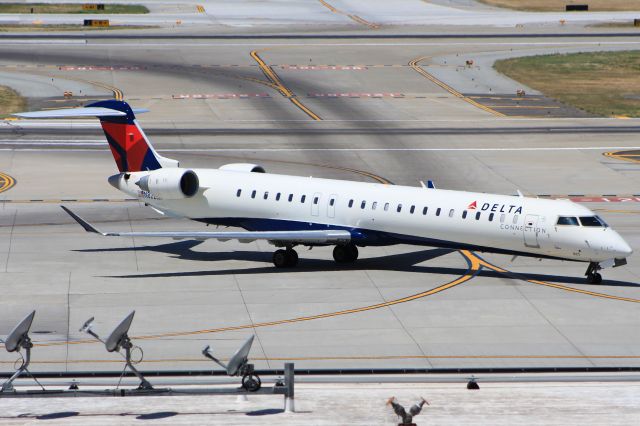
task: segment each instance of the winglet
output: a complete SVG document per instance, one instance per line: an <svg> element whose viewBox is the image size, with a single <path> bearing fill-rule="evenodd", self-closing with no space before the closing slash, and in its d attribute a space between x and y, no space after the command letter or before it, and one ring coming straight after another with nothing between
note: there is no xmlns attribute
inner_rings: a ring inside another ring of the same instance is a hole
<svg viewBox="0 0 640 426"><path fill-rule="evenodd" d="M92 225L77 215L69 209L62 205L60 207L68 214L79 224L88 232L100 234L104 236L105 234L100 231Z"/></svg>

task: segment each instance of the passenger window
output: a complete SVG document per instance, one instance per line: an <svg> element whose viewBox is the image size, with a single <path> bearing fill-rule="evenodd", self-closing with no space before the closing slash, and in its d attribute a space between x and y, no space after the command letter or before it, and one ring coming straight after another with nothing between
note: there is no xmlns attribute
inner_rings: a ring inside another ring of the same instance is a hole
<svg viewBox="0 0 640 426"><path fill-rule="evenodd" d="M494 215L494 213L490 213L488 219L490 222L493 221Z"/></svg>
<svg viewBox="0 0 640 426"><path fill-rule="evenodd" d="M317 205L319 201L319 197L314 197L313 204L316 205Z"/></svg>
<svg viewBox="0 0 640 426"><path fill-rule="evenodd" d="M330 203L329 201L330 206L334 206L335 202L335 199L330 199Z"/></svg>
<svg viewBox="0 0 640 426"><path fill-rule="evenodd" d="M364 209L366 205L366 201L362 201L361 204L361 209Z"/></svg>
<svg viewBox="0 0 640 426"><path fill-rule="evenodd" d="M306 195L302 195L301 198L300 202L303 203L304 203L306 199Z"/></svg>
<svg viewBox="0 0 640 426"><path fill-rule="evenodd" d="M450 209L449 213L449 217L452 218L454 215L454 209Z"/></svg>
<svg viewBox="0 0 640 426"><path fill-rule="evenodd" d="M353 205L354 201L352 198L351 200L349 200L348 206L350 209Z"/></svg>
<svg viewBox="0 0 640 426"><path fill-rule="evenodd" d="M513 224L517 224L518 222L519 215L518 217L518 215L514 215L513 222Z"/></svg>
<svg viewBox="0 0 640 426"><path fill-rule="evenodd" d="M241 195L241 189L238 189L237 192L237 197L240 197Z"/></svg>
<svg viewBox="0 0 640 426"><path fill-rule="evenodd" d="M388 211L390 206L390 204L389 203L385 203L384 207L384 211Z"/></svg>
<svg viewBox="0 0 640 426"><path fill-rule="evenodd" d="M269 193L267 190L264 194L263 199L266 200L268 199L268 195Z"/></svg>
<svg viewBox="0 0 640 426"><path fill-rule="evenodd" d="M582 226L589 227L606 227L606 223L603 221L597 216L588 216L586 217L580 217L580 222Z"/></svg>
<svg viewBox="0 0 640 426"><path fill-rule="evenodd" d="M422 214L425 215L427 214L428 208L429 207L424 207L422 211Z"/></svg>
<svg viewBox="0 0 640 426"><path fill-rule="evenodd" d="M372 205L372 210L376 210L377 206L377 202L373 202Z"/></svg>
<svg viewBox="0 0 640 426"><path fill-rule="evenodd" d="M281 196L281 193L277 193L276 196L276 201L279 201Z"/></svg>
<svg viewBox="0 0 640 426"><path fill-rule="evenodd" d="M505 214L501 214L500 219L500 223L504 223L505 221L506 216Z"/></svg>
<svg viewBox="0 0 640 426"><path fill-rule="evenodd" d="M397 208L397 212L401 212L402 208L402 204L398 204Z"/></svg>
<svg viewBox="0 0 640 426"><path fill-rule="evenodd" d="M481 212L477 212L475 216L475 219L478 220L479 220L481 216Z"/></svg>
<svg viewBox="0 0 640 426"><path fill-rule="evenodd" d="M251 196L252 200L253 199L255 198L257 193L256 190L253 190Z"/></svg>
<svg viewBox="0 0 640 426"><path fill-rule="evenodd" d="M464 220L467 216L467 212L465 209L462 213L462 217Z"/></svg>
<svg viewBox="0 0 640 426"><path fill-rule="evenodd" d="M293 194L289 194L288 199L289 202L292 202L293 200L293 196L294 198Z"/></svg>
<svg viewBox="0 0 640 426"><path fill-rule="evenodd" d="M556 225L579 226L578 221L576 217L559 216Z"/></svg>
<svg viewBox="0 0 640 426"><path fill-rule="evenodd" d="M437 208L436 212L436 216L440 216L441 208Z"/></svg>
<svg viewBox="0 0 640 426"><path fill-rule="evenodd" d="M415 210L415 205L412 205L410 208L410 214L413 214Z"/></svg>

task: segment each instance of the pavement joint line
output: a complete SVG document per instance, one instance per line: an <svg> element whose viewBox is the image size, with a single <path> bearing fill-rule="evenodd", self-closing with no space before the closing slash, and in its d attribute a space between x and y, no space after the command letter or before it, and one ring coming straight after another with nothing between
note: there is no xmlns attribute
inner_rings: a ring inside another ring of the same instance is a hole
<svg viewBox="0 0 640 426"><path fill-rule="evenodd" d="M340 15L345 16L358 23L366 26L372 29L377 29L382 26L379 24L373 23L366 20L354 14L350 14L341 10L336 8L324 0L318 0L321 4L327 8L332 12Z"/></svg>
<svg viewBox="0 0 640 426"><path fill-rule="evenodd" d="M422 292L408 296L376 304L333 312L272 321L209 329L195 330L180 332L174 332L137 336L133 339L144 340L151 340L182 336L188 336L258 328L296 323L328 318L359 313L384 308L391 306L416 300L436 294L466 282L476 277L482 267L477 258L472 255L468 250L462 250L458 252L465 260L467 264L467 269L464 274L453 280L446 283ZM42 342L35 343L35 346L57 346L69 344L88 344L99 343L99 341L92 339L82 339L84 340L66 341Z"/></svg>
<svg viewBox="0 0 640 426"><path fill-rule="evenodd" d="M505 117L506 115L476 101L464 95L426 71L418 64L428 57L424 56L414 59L409 62L408 65L417 72L432 82L453 95L487 112L500 117Z"/></svg>
<svg viewBox="0 0 640 426"><path fill-rule="evenodd" d="M257 62L264 75L268 78L274 87L278 91L311 118L317 121L321 121L323 119L312 111L296 98L296 95L289 89L285 86L273 69L262 60L258 54L258 50L252 50L250 54L253 59Z"/></svg>

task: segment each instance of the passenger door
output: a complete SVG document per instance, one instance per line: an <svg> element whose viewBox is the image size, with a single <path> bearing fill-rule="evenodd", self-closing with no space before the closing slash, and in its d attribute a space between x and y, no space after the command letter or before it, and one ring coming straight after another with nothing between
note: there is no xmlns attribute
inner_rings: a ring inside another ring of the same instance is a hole
<svg viewBox="0 0 640 426"><path fill-rule="evenodd" d="M539 215L526 215L523 230L524 242L525 246L533 248L538 248L540 247L538 239L538 235L539 229L538 225L539 221Z"/></svg>

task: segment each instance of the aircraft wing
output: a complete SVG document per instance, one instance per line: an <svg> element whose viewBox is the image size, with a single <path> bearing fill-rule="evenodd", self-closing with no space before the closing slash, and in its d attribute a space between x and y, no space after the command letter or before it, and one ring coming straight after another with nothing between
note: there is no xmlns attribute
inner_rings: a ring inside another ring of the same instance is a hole
<svg viewBox="0 0 640 426"><path fill-rule="evenodd" d="M95 233L105 236L138 237L152 237L171 238L176 240L185 239L195 239L199 240L212 239L223 241L231 240L235 239L241 242L251 242L257 240L262 240L286 242L306 244L343 244L351 241L351 233L346 230L270 231L230 231L218 232L196 231L172 231L150 232L103 232L99 230L94 226L77 215L65 206L61 206L63 210L67 213L88 232Z"/></svg>

